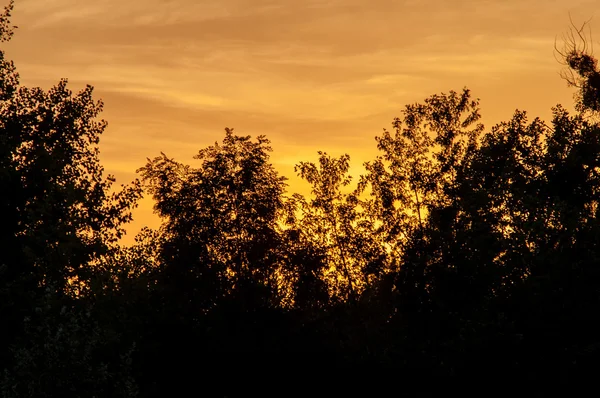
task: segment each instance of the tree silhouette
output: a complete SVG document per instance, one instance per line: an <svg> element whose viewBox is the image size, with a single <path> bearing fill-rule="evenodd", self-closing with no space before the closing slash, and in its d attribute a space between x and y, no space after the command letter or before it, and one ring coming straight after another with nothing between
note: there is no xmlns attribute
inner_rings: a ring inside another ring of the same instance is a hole
<svg viewBox="0 0 600 398"><path fill-rule="evenodd" d="M5 60L4 53L0 52L0 202L2 218L0 225L0 316L2 320L3 347L0 351L0 362L8 375L2 385L6 396L54 396L76 386L100 387L103 380L83 381L103 366L86 352L100 349L99 340L88 340L87 332L94 333L94 324L86 323L78 297L83 299L100 275L92 265L113 246L124 232L123 225L131 219L131 210L142 192L137 183L110 194L114 177L103 177L103 167L99 164L97 143L107 123L97 118L103 104L93 100L91 85L74 95L67 87L67 80L62 80L48 91L21 86L13 63ZM10 15L14 5L11 1L0 18L1 41L8 41L12 35ZM61 320L54 319L60 308L66 308ZM82 378L67 376L71 372ZM56 378L65 384L55 383ZM106 370L107 378L112 371Z"/></svg>
<svg viewBox="0 0 600 398"><path fill-rule="evenodd" d="M588 110L594 112L600 111L600 70L598 69L597 60L593 53L593 47L591 43L591 33L585 32L589 21L584 22L579 28L571 20L571 25L568 32L563 37L563 46L560 50L555 43L555 52L558 54L560 62L568 68L560 74L567 81L568 85L578 88L576 99L576 108L581 112Z"/></svg>
<svg viewBox="0 0 600 398"><path fill-rule="evenodd" d="M333 157L320 150L317 162L299 161L294 171L311 185L311 194L285 196L286 181L270 163L271 146L266 136L240 136L227 127L223 140L198 151L195 165L182 164L162 153L138 169L141 179L111 194L114 177L105 175L98 158L98 142L107 122L98 119L103 103L94 100L92 86L72 94L65 79L49 90L21 87L15 66L0 53L0 335L0 393L2 397L96 396L155 397L197 394L214 395L269 394L261 380L295 378L295 383L324 393L323 379L331 380L336 394L356 393L355 381L365 380L372 395L391 380L372 376L375 372L398 375L402 389L417 387L423 392L432 384L467 387L487 381L485 392L499 383L524 393L523 383L535 386L537 395L554 394L562 382L569 390L595 376L600 355L599 277L600 217L600 124L589 116L597 113L596 60L586 44L585 25L572 29L560 54L571 72L566 80L580 89L575 115L557 105L548 124L518 109L511 118L486 130L480 122L479 104L467 89L434 95L407 107L375 141L380 152L351 188L350 155ZM163 225L154 230L145 227L128 247L118 242L143 189L151 194ZM12 38L12 0L0 16L0 42ZM341 374L352 381L340 383L334 374Z"/></svg>
<svg viewBox="0 0 600 398"><path fill-rule="evenodd" d="M268 161L269 142L262 135L254 143L249 136L243 137L234 135L233 129L227 129L222 145L218 143L200 151L196 158L202 162L198 169L175 162L163 155L151 161L139 171L156 201L156 211L167 220L162 231L165 241L162 252L166 276L175 278L173 284L182 283L195 291L193 284L199 283L198 287L203 286L205 297L195 306L208 310L213 307L220 298L234 294L248 283L256 283L274 294L271 304L277 305L278 284L276 247L278 238L276 220L283 206L281 196L285 190L284 178L278 176L273 167Z"/></svg>
<svg viewBox="0 0 600 398"><path fill-rule="evenodd" d="M177 162L163 154L150 161L139 170L146 185L156 201L156 210L165 222L159 231L159 288L165 303L170 303L165 312L170 324L179 329L180 350L200 349L205 356L209 352L221 353L228 352L228 357L248 351L257 352L259 346L269 350L263 328L269 326L275 310L280 307L288 294L284 288L284 259L282 255L282 242L277 221L283 209L285 178L280 177L269 162L269 141L261 135L254 142L250 136L236 136L232 129L226 129L223 141L201 150L195 158L201 162L197 169ZM183 331L201 336L204 341L182 340Z"/></svg>
<svg viewBox="0 0 600 398"><path fill-rule="evenodd" d="M340 190L351 182L347 174L349 167L349 156L346 155L337 160L320 151L319 167L313 163L307 162L300 162L295 168L299 176L311 184L314 197L310 204L302 196L297 194L292 197L295 205L293 210L302 213L297 219L295 229L306 235L314 247L326 257L327 267L323 276L330 288L330 295L341 300L356 300L360 283L362 285L361 269L355 264L351 247L356 239L352 236L353 228L352 223L355 219L354 209L356 202L353 198L347 197Z"/></svg>

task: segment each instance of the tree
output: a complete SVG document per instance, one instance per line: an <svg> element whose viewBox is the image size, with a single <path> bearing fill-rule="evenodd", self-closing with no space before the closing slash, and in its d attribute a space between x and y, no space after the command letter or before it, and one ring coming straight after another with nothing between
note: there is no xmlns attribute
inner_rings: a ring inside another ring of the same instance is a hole
<svg viewBox="0 0 600 398"><path fill-rule="evenodd" d="M538 381L553 374L560 365L572 376L588 371L592 359L597 357L593 309L598 305L597 272L598 212L598 176L599 156L598 125L579 115L571 116L560 106L553 108L554 117L550 126L537 118L529 121L525 112L517 111L511 120L500 123L476 140L473 134L452 152L436 145L436 139L425 134L409 148L401 141L388 144L390 158L399 157L395 170L387 175L383 162L369 164L377 174L367 175L364 181L373 181L374 203L388 203L388 214L414 209L404 217L407 233L401 243L401 266L396 278L395 309L392 326L404 340L393 343L397 358L407 358L411 367L423 366L456 380L486 376L468 364L474 362L483 369L494 369L493 374L515 375L524 372ZM412 199L393 207L389 199L409 197L394 192L412 192ZM572 325L577 325L587 332L576 332ZM452 128L444 127L438 134L443 135ZM487 363L482 357L494 358ZM417 105L411 109L427 109ZM456 158L447 153L459 153Z"/></svg>
<svg viewBox="0 0 600 398"><path fill-rule="evenodd" d="M383 154L377 157L375 161L366 163L367 175L362 178L359 185L360 192L368 192L373 201L374 208L379 210L377 215L383 223L389 245L399 254L398 245L414 231L421 230L431 207L451 199L452 195L453 183L462 171L465 162L476 149L477 138L483 129L483 125L477 123L480 117L478 106L478 101L471 99L469 90L464 89L462 93L452 91L448 94L435 95L425 100L423 104L408 105L403 112L404 117L395 119L393 125L395 129L394 136L385 130L382 136L376 138L378 148Z"/></svg>
<svg viewBox="0 0 600 398"><path fill-rule="evenodd" d="M102 109L102 103L93 99L93 88L89 86L74 95L67 87L67 80L62 80L48 91L21 86L14 64L6 59L0 50L0 209L2 221L0 225L0 312L3 344L0 353L0 365L8 375L3 384L8 390L37 395L50 387L45 382L35 386L27 381L49 375L57 393L76 387L76 383L57 387L83 362L74 360L81 352L67 347L63 337L84 350L98 350L98 341L86 342L85 333L74 332L79 329L92 333L93 325L79 323L86 299L102 272L93 266L113 248L124 232L124 224L131 220L131 211L142 192L138 182L111 193L114 177L104 175L98 157L99 138L106 126L106 122L97 118ZM10 15L14 4L11 0L0 17L0 39L5 42L13 36ZM77 308L68 312L63 324L52 320L59 308ZM45 340L49 334L60 333L63 326L67 329L61 338ZM87 370L97 368L99 364L86 356ZM56 352L65 366L54 370ZM35 319L30 328L24 319Z"/></svg>
<svg viewBox="0 0 600 398"><path fill-rule="evenodd" d="M213 364L229 362L226 366L247 369L252 365L249 359L259 356L265 360L278 349L276 332L282 304L288 295L284 278L284 259L278 221L283 209L283 194L285 187L285 178L279 176L269 161L270 143L264 136L253 137L235 135L232 129L227 128L222 142L200 150L195 158L201 164L197 167L181 164L163 154L151 160L139 170L145 185L156 201L155 210L164 219L158 235L157 288L161 299L163 328L168 327L169 333L156 350L166 363L173 363L182 352L194 353ZM161 379L166 373L177 379L198 369L182 364L178 366L160 367Z"/></svg>
<svg viewBox="0 0 600 398"><path fill-rule="evenodd" d="M591 34L586 34L586 29L589 21L584 22L579 28L571 20L571 26L566 34L563 38L563 48L559 49L555 43L555 50L559 57L559 61L568 68L560 74L567 82L569 86L577 87L578 91L576 95L576 109L581 112L589 111L598 113L600 110L600 69L598 69L597 61L592 52L592 48L588 43L591 39Z"/></svg>
<svg viewBox="0 0 600 398"><path fill-rule="evenodd" d="M427 227L432 217L443 216L438 209L444 206L447 210L442 218L450 219L454 217L457 188L457 182L465 172L466 165L477 150L478 138L484 127L478 123L480 116L477 101L472 99L469 90L465 89L460 93L452 91L448 94L434 95L421 104L408 105L403 111L403 118L394 119L395 135L385 131L382 136L376 138L381 155L371 162L365 164L368 173L359 182L359 191L370 195L370 205L379 221L379 228L388 250L401 264L397 284L399 294L415 295L410 300L408 296L401 300L405 306L414 299L418 308L427 300L423 295L429 288L427 273L432 269L424 264L416 265L414 256L417 252L426 257L430 255L429 250L422 246L428 244Z"/></svg>
<svg viewBox="0 0 600 398"><path fill-rule="evenodd" d="M293 195L291 199L290 226L301 235L303 240L323 256L325 262L321 277L328 284L331 297L343 301L356 301L362 292L371 287L374 281L385 270L386 254L376 232L375 224L361 207L362 203L356 192L346 193L342 190L350 185L351 178L348 174L350 157L346 154L336 159L323 152L319 152L319 165L309 162L301 162L294 168L299 176L311 184L313 197L309 200L298 194Z"/></svg>
<svg viewBox="0 0 600 398"><path fill-rule="evenodd" d="M96 119L102 108L102 103L92 100L93 87L88 86L76 95L67 89L67 81L63 80L46 93L42 89L18 86L18 76L11 63L3 63L4 96L0 108L0 126L2 133L0 140L0 158L3 213L6 217L1 227L2 262L10 274L30 275L34 284L52 284L66 294L77 280L86 281L91 268L87 266L111 244L115 243L124 232L123 225L131 219L131 211L141 192L138 182L111 194L112 176L104 177L98 157L98 140L106 126L106 121Z"/></svg>
<svg viewBox="0 0 600 398"><path fill-rule="evenodd" d="M139 170L146 185L156 200L156 212L166 220L162 230L164 241L161 252L165 282L180 287L184 285L187 292L197 292L199 301L191 298L198 311L211 309L222 298L243 292L249 283L273 293L269 305L278 305L277 244L278 240L277 219L283 205L284 178L278 176L272 165L268 162L269 142L264 136L259 136L254 143L249 136L236 136L232 129L227 129L222 145L218 143L200 151L195 158L201 161L199 169L178 163L164 155L148 161L147 165Z"/></svg>

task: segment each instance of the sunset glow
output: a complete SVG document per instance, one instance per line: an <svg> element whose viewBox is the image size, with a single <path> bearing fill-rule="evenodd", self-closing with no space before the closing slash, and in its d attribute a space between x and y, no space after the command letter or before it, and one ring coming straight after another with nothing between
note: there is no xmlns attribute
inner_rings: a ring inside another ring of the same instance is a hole
<svg viewBox="0 0 600 398"><path fill-rule="evenodd" d="M272 0L20 0L14 10L13 23L18 26L14 39L5 46L7 57L14 60L24 85L48 88L65 76L74 91L90 83L105 104L104 118L110 123L101 141L101 158L107 172L115 175L120 184L135 179L135 170L161 151L187 164L199 149L222 139L224 127L233 127L239 134L266 135L273 143L272 161L281 173L290 178L290 192L307 189L294 175L294 163L303 160L315 161L319 149L336 156L349 152L355 176L362 171L361 164L376 155L375 136L390 125L405 104L422 100L429 95L468 87L481 101L483 120L487 127L511 117L516 107L547 120L552 106L560 102L570 109L573 92L559 76L562 67L553 55L555 41L569 26L569 15L577 24L589 19L597 8L597 1L571 0L442 1ZM143 200L128 238L143 225L157 226L149 200Z"/></svg>

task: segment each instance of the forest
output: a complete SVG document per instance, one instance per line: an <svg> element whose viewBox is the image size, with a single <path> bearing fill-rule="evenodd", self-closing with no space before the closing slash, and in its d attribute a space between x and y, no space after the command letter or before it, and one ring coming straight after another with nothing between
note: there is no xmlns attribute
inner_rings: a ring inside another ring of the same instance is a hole
<svg viewBox="0 0 600 398"><path fill-rule="evenodd" d="M227 127L220 141L198 151L192 167L161 153L140 167L135 182L118 187L100 163L98 144L106 125L91 85L74 94L64 79L48 91L22 86L15 65L0 51L0 396L5 397L82 397L277 396L402 395L414 390L423 394L454 390L486 396L502 391L543 397L593 382L600 367L600 74L594 55L579 41L581 30L575 29L561 52L567 83L574 87L574 113L557 104L548 123L517 110L511 119L487 129L481 124L479 102L468 89L433 95L400 111L391 128L375 138L379 155L364 165L367 173L353 179L349 173L350 157L318 152L318 162L298 161L296 174L312 186L310 195L288 194L285 176L280 176L269 160L272 150L267 136L249 137ZM119 243L142 195L151 195L162 226L140 232L131 246ZM13 37L12 0L0 17L0 38L4 43Z"/></svg>

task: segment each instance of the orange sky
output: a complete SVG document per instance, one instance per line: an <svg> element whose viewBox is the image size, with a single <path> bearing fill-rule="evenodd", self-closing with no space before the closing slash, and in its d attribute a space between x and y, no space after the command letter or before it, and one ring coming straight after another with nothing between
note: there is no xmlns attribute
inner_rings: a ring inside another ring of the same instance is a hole
<svg viewBox="0 0 600 398"><path fill-rule="evenodd" d="M3 45L9 59L14 59L24 85L48 88L64 77L69 78L73 91L91 83L105 103L104 118L110 123L101 141L101 158L106 169L122 183L135 178L135 170L162 151L182 162L192 162L197 150L222 139L224 126L233 127L239 134L267 134L275 148L271 159L281 173L291 178L290 191L304 190L294 177L293 166L299 160L316 160L318 149L334 155L350 153L355 175L376 153L374 137L387 127L405 104L422 100L429 95L467 86L480 101L486 127L509 118L516 108L527 110L531 116L549 117L551 106L560 103L571 106L573 92L559 76L561 68L553 56L554 40L569 28L569 14L578 25L593 16L600 7L598 0L321 0L17 0L12 20L19 28L11 42ZM145 224L157 226L149 201L143 201L131 229L132 233Z"/></svg>

